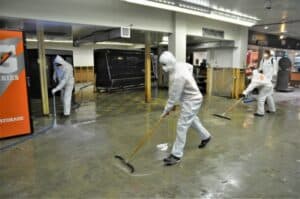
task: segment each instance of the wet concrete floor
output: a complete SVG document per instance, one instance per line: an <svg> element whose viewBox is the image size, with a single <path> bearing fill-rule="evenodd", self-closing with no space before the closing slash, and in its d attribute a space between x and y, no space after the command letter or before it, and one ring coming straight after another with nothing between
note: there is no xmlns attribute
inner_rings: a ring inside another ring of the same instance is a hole
<svg viewBox="0 0 300 199"><path fill-rule="evenodd" d="M197 135L193 130L189 131L185 154L180 164L172 167L164 167L161 160L168 155L168 151L160 151L156 148L156 144L165 143L171 145L175 137L176 120L178 116L178 112L165 119L152 137L132 161L136 171L133 175L127 173L113 156L119 154L126 157L147 129L151 128L157 120L163 109L166 97L166 91L159 91L151 104L145 104L143 100L144 96L142 91L128 91L123 93L103 94L94 95L94 102L83 102L70 119L58 119L58 127L36 136L8 149L0 151L0 198L300 198L300 95L284 99L284 96L278 98L278 112L274 114L268 114L263 118L255 118L252 114L255 109L255 103L249 104L240 104L230 115L231 121L215 118L212 114L221 112L234 101L219 97L206 97L199 115L204 124L214 137L212 141L205 150L196 148L200 141ZM43 127L51 125L51 118L35 118L34 123L37 131ZM0 141L0 148L19 140L24 137Z"/></svg>

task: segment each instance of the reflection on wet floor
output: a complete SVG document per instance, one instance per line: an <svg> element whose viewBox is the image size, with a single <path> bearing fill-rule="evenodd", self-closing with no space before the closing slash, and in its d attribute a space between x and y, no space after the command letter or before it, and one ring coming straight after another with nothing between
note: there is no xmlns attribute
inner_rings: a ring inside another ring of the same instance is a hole
<svg viewBox="0 0 300 199"><path fill-rule="evenodd" d="M25 142L0 153L0 198L178 198L297 198L300 194L300 163L299 118L300 107L299 98L291 98L287 101L278 102L278 112L274 115L267 115L263 118L255 118L252 114L255 109L255 103L245 104L240 104L230 113L231 121L215 118L212 113L221 113L235 101L217 97L206 97L199 115L207 129L212 133L213 139L207 148L201 150L196 147L200 142L198 136L193 130L189 131L185 154L181 163L173 167L164 167L161 160L168 155L168 151L161 151L156 146L162 143L168 143L170 147L175 138L176 122L178 111L165 120L131 163L135 166L136 172L132 175L123 171L114 159L114 155L118 154L127 157L144 133L158 120L165 103L167 92L161 90L151 104L143 103L144 95L142 91L130 91L119 93L103 94L95 94L88 96L95 101L86 101L75 111L70 119L59 119L58 127ZM47 118L36 117L34 122L36 130L51 124L51 117ZM22 138L0 141L0 147Z"/></svg>

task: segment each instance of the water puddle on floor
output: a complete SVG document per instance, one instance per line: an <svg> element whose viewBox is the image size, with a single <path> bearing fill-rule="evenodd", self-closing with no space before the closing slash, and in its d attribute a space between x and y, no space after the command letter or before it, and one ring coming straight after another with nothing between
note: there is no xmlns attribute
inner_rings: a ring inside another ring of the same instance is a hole
<svg viewBox="0 0 300 199"><path fill-rule="evenodd" d="M223 126L227 124L228 120L223 119L219 118L215 118L211 117L213 118L205 118L205 122L212 124L215 126Z"/></svg>

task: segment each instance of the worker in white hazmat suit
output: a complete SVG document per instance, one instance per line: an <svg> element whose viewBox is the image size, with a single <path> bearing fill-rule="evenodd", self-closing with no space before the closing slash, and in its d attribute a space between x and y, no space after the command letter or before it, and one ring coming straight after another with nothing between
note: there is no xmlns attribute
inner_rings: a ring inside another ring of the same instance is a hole
<svg viewBox="0 0 300 199"><path fill-rule="evenodd" d="M52 93L54 94L58 91L62 91L63 104L64 108L64 116L68 117L70 115L71 109L72 92L74 88L74 82L73 69L72 65L67 62L61 57L57 55L54 61L54 65L59 71L60 72L56 71L54 72L59 75L56 77L60 80L56 88L52 89Z"/></svg>
<svg viewBox="0 0 300 199"><path fill-rule="evenodd" d="M60 84L58 83L62 80L64 72L62 67L58 66L56 66L56 65L53 61L54 69L53 76L53 80L56 84ZM64 93L65 89L63 87L60 91L60 93L61 103L64 104L64 95L65 91ZM64 115L63 113L62 115Z"/></svg>
<svg viewBox="0 0 300 199"><path fill-rule="evenodd" d="M256 69L255 68L252 72L251 82L248 86L243 92L243 96L246 96L256 88L258 88L259 92L257 100L257 110L255 114L253 115L262 117L265 113L265 108L264 108L266 100L267 100L268 110L267 112L272 113L276 112L276 109L274 100L272 95L273 93L273 85L270 79L268 79L265 75L261 73Z"/></svg>
<svg viewBox="0 0 300 199"><path fill-rule="evenodd" d="M186 63L187 67L189 72L193 75L193 65Z"/></svg>
<svg viewBox="0 0 300 199"><path fill-rule="evenodd" d="M204 148L210 140L211 136L209 132L204 127L201 123L197 115L198 112L201 106L202 100L203 98L195 81L191 72L192 66L186 63L176 63L176 60L172 53L167 51L162 53L160 57L159 61L163 66L163 70L169 74L169 97L167 103L161 116L163 118L167 116L172 110L177 102L179 102L181 107L181 111L177 125L177 136L171 152L170 156L164 159L165 164L168 166L173 165L179 162L183 155L183 152L186 140L187 131L191 125L199 134L202 141L198 148Z"/></svg>
<svg viewBox="0 0 300 199"><path fill-rule="evenodd" d="M267 79L268 79L275 84L277 80L277 77L278 67L276 59L272 56L270 50L266 49L264 52L263 58L261 60L260 65L258 70L264 74Z"/></svg>

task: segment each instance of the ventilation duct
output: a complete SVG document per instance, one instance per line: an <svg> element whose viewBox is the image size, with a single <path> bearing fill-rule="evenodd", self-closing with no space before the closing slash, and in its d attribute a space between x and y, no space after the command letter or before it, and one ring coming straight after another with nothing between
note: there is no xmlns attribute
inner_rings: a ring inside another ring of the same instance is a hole
<svg viewBox="0 0 300 199"><path fill-rule="evenodd" d="M90 34L82 37L74 41L74 46L79 46L80 44L89 43L94 43L106 41L109 41L117 39L126 38L130 38L131 36L131 29L127 27L119 27L121 28L117 28L103 31L97 31Z"/></svg>

